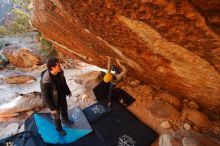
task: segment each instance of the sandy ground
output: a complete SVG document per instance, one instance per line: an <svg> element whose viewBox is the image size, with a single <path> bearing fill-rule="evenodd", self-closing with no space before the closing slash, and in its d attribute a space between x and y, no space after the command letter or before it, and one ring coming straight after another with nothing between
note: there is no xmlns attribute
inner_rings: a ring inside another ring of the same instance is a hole
<svg viewBox="0 0 220 146"><path fill-rule="evenodd" d="M28 93L33 91L37 91L40 92L40 75L42 71L46 69L46 65L43 65L36 68L36 69L32 71L18 70L6 70L0 71L0 104L2 104L11 100L16 97L19 93L24 93L22 94ZM101 69L102 71L103 69L90 65L84 63L80 63L76 68L72 69L64 69L64 73L67 81L67 83L72 93L72 97L70 98L75 98L80 97L83 93L87 94L86 93L90 94L93 99L94 95L90 93L90 88L99 82L95 79ZM32 83L18 84L9 84L4 81L8 77L14 76L16 75L30 75L35 77L36 81ZM85 85L81 85L87 83L89 82L89 84Z"/></svg>

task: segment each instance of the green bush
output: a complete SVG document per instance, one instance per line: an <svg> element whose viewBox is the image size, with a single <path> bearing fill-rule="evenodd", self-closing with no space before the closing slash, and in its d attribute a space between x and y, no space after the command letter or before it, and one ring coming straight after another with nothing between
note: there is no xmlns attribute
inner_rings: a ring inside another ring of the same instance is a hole
<svg viewBox="0 0 220 146"><path fill-rule="evenodd" d="M40 36L40 40L41 48L42 48L45 55L45 56L49 57L53 57L57 56L57 52L56 51L53 47L51 43L46 40L45 38L41 37Z"/></svg>
<svg viewBox="0 0 220 146"><path fill-rule="evenodd" d="M12 22L8 29L9 34L13 35L18 34L24 34L28 32L31 32L32 31L32 27L30 21L29 22L30 18L30 15L27 13L19 9L14 9L12 12L16 15L16 19Z"/></svg>
<svg viewBox="0 0 220 146"><path fill-rule="evenodd" d="M32 0L12 0L13 3L19 6L19 8L15 8L10 11L16 16L15 20L10 23L10 24L7 28L3 26L0 26L0 36L3 35L23 35L27 34L27 33L32 31L33 28L30 22L30 19L32 7Z"/></svg>
<svg viewBox="0 0 220 146"><path fill-rule="evenodd" d="M12 2L13 3L18 5L23 9L25 9L23 10L30 13L32 10L32 1L34 0L11 0Z"/></svg>
<svg viewBox="0 0 220 146"><path fill-rule="evenodd" d="M0 36L6 35L7 33L7 28L3 26L0 26Z"/></svg>

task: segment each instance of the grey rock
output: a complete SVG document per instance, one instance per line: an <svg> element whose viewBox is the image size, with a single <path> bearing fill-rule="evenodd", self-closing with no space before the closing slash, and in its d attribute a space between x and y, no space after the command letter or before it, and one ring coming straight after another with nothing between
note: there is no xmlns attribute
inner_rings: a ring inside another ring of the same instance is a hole
<svg viewBox="0 0 220 146"><path fill-rule="evenodd" d="M203 144L196 139L192 137L186 136L188 137L184 137L182 140L182 142L183 146L203 146Z"/></svg>

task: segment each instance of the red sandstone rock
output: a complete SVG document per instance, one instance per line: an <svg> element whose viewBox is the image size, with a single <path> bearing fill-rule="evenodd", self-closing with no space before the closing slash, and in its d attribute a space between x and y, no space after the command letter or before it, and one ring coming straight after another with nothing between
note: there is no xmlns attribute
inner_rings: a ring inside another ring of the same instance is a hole
<svg viewBox="0 0 220 146"><path fill-rule="evenodd" d="M34 54L29 50L25 48L22 48L17 50L9 49L8 51L8 49L4 52L7 57L9 60L10 64L14 65L15 66L23 68L32 67L35 65L40 65L42 62L39 56L38 56Z"/></svg>
<svg viewBox="0 0 220 146"><path fill-rule="evenodd" d="M180 114L178 110L168 103L163 101L157 100L159 101L156 101L150 104L149 108L150 112L151 113L153 117L160 119L170 119L175 120L179 119Z"/></svg>
<svg viewBox="0 0 220 146"><path fill-rule="evenodd" d="M33 76L23 75L15 75L17 76L12 76L7 78L6 81L7 83L12 84L14 84L27 83L34 82L36 80Z"/></svg>
<svg viewBox="0 0 220 146"><path fill-rule="evenodd" d="M140 1L136 0L130 1L123 0L119 1L107 0L95 0L89 1L83 0L77 1L67 0L63 1L53 0L48 1L38 0L34 0L34 8L32 20L33 25L50 41L62 52L72 57L76 56L89 63L105 68L107 61L105 56L110 56L114 59L118 58L125 62L129 70L128 74L135 77L139 80L154 84L176 95L190 99L200 104L204 107L208 107L220 111L220 54L219 21L219 15L215 16L214 13L209 13L211 10L219 12L219 0L213 0L209 1L201 0L192 2L188 0L176 1L160 0L150 1L146 0Z"/></svg>
<svg viewBox="0 0 220 146"><path fill-rule="evenodd" d="M209 120L206 115L196 110L192 109L186 109L183 113L184 118L185 118L194 123L196 126L201 127L207 128L210 127L211 122Z"/></svg>

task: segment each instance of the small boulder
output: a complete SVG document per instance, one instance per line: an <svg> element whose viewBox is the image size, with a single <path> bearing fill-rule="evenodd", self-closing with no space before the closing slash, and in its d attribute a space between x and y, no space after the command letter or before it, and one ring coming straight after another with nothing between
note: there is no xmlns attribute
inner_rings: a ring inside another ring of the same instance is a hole
<svg viewBox="0 0 220 146"><path fill-rule="evenodd" d="M218 127L213 127L213 131L216 135L219 134L220 134L220 128Z"/></svg>
<svg viewBox="0 0 220 146"><path fill-rule="evenodd" d="M206 115L196 110L192 109L186 109L183 113L183 118L188 120L195 124L196 126L206 128L210 127L210 122Z"/></svg>
<svg viewBox="0 0 220 146"><path fill-rule="evenodd" d="M182 142L183 146L202 146L203 144L199 141L196 139L192 137L186 136L188 137L184 137L182 140Z"/></svg>
<svg viewBox="0 0 220 146"><path fill-rule="evenodd" d="M189 102L188 99L183 99L184 104L185 103L188 103Z"/></svg>
<svg viewBox="0 0 220 146"><path fill-rule="evenodd" d="M219 140L212 137L207 134L202 134L198 132L193 131L189 131L181 130L179 131L174 131L168 134L161 135L159 139L159 146L219 146L220 144Z"/></svg>
<svg viewBox="0 0 220 146"><path fill-rule="evenodd" d="M28 83L32 82L36 80L33 76L23 75L17 75L9 77L6 79L6 81L7 83L12 84Z"/></svg>
<svg viewBox="0 0 220 146"><path fill-rule="evenodd" d="M174 138L170 135L166 134L164 134L160 136L159 139L159 146L182 146L179 141Z"/></svg>
<svg viewBox="0 0 220 146"><path fill-rule="evenodd" d="M183 127L185 128L183 129L189 130L187 131L191 130L191 125L187 123L184 123Z"/></svg>
<svg viewBox="0 0 220 146"><path fill-rule="evenodd" d="M22 49L15 50L11 49L4 51L4 53L8 59L10 63L11 64L18 67L24 68L33 67L35 65L40 65L42 62L39 56L38 56L34 54L29 50L25 48L20 48Z"/></svg>
<svg viewBox="0 0 220 146"><path fill-rule="evenodd" d="M165 129L169 129L173 126L172 125L169 121L164 121L160 123L160 126Z"/></svg>

